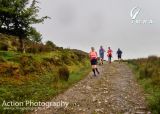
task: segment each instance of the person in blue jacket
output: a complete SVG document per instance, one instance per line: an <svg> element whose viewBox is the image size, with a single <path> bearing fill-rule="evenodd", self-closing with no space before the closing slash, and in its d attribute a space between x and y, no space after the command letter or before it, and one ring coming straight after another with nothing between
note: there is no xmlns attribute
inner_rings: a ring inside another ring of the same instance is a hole
<svg viewBox="0 0 160 114"><path fill-rule="evenodd" d="M100 63L103 64L104 59L104 55L105 51L103 47L104 46L100 46L99 53L100 59Z"/></svg>

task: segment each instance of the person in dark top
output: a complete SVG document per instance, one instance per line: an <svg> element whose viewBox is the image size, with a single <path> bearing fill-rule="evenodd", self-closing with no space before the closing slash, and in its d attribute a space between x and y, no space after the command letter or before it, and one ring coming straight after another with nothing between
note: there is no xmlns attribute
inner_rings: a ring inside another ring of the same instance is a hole
<svg viewBox="0 0 160 114"><path fill-rule="evenodd" d="M117 51L118 61L121 62L122 58L122 52L120 48L119 47Z"/></svg>

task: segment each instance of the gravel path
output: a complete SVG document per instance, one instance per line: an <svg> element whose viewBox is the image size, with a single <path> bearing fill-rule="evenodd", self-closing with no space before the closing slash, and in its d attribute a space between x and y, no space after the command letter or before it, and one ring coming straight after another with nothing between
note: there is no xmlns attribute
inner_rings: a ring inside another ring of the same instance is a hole
<svg viewBox="0 0 160 114"><path fill-rule="evenodd" d="M62 94L61 94L54 98L51 102L55 102L62 101L69 102L69 104L67 108L61 107L55 108L57 107L50 107L46 109L42 110L37 110L32 114L150 114L147 110L144 95L139 86L135 80L134 76L131 71L126 64L122 63L121 64L117 63L113 63L111 64L107 64L102 66L98 66L101 73L96 77L92 76L91 72L86 78L82 80Z"/></svg>

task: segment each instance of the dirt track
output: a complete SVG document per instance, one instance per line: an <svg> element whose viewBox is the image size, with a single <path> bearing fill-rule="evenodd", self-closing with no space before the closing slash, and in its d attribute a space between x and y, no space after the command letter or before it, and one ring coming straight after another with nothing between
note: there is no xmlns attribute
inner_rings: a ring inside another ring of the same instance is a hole
<svg viewBox="0 0 160 114"><path fill-rule="evenodd" d="M122 63L121 64L117 63L112 63L111 65L107 64L102 66L98 66L101 73L96 77L92 76L92 72L84 79L68 90L62 94L59 95L52 100L52 102L60 101L64 101L69 102L69 106L67 108L61 107L62 108L51 107L47 109L43 110L38 110L32 113L35 114L147 114L147 109L146 107L144 95L139 86L135 80L134 76L131 71L126 64Z"/></svg>

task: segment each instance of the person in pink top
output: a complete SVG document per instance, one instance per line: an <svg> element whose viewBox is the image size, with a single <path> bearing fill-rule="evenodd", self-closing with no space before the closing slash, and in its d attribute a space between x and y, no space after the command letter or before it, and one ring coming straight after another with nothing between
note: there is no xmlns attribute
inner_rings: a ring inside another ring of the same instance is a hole
<svg viewBox="0 0 160 114"><path fill-rule="evenodd" d="M112 56L112 52L113 52L109 46L108 49L107 54L108 58L108 62L111 63Z"/></svg>
<svg viewBox="0 0 160 114"><path fill-rule="evenodd" d="M94 47L91 47L91 50L89 54L90 60L92 66L92 70L94 74L95 77L96 75L96 71L99 75L99 72L97 66L97 60L98 56L96 51L95 51Z"/></svg>

